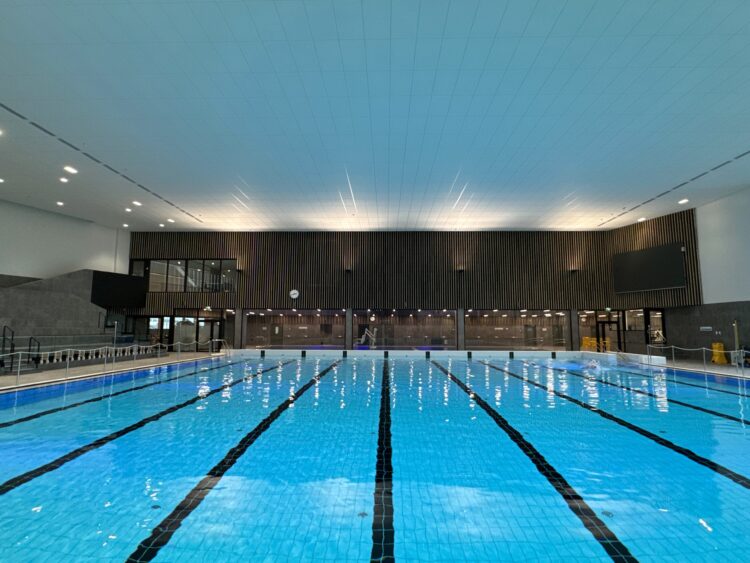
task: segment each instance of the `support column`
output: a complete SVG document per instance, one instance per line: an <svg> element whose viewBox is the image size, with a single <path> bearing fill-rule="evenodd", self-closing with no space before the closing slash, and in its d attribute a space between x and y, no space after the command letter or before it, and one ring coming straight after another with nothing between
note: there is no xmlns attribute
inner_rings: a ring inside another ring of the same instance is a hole
<svg viewBox="0 0 750 563"><path fill-rule="evenodd" d="M242 336L244 332L243 326L246 322L245 309L235 309L235 319L233 337L234 338L233 347L236 349L240 349L244 348L244 344L242 341Z"/></svg>
<svg viewBox="0 0 750 563"><path fill-rule="evenodd" d="M345 315L345 350L352 350L353 346L353 310L347 307Z"/></svg>
<svg viewBox="0 0 750 563"><path fill-rule="evenodd" d="M463 308L458 308L460 309L456 309L456 323L457 345L457 350L465 350L465 313Z"/></svg>
<svg viewBox="0 0 750 563"><path fill-rule="evenodd" d="M579 311L576 309L571 309L569 313L570 331L570 341L568 349L572 351L576 351L580 350L580 345L579 316L578 317Z"/></svg>

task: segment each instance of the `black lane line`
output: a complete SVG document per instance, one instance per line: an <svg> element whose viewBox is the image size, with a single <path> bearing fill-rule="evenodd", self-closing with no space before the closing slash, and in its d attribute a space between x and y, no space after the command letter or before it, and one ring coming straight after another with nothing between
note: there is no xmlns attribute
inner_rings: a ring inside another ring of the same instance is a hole
<svg viewBox="0 0 750 563"><path fill-rule="evenodd" d="M535 466L538 470L564 499L571 510L600 544L613 561L622 562L636 562L637 560L629 550L597 515L575 489L566 480L523 435L481 397L461 380L437 362L431 362L446 375L484 410L520 449Z"/></svg>
<svg viewBox="0 0 750 563"><path fill-rule="evenodd" d="M158 420L208 397L245 381L247 377L243 377L214 389L203 395L199 395L154 414L126 427L78 448L50 462L8 480L0 485L0 496L5 494L22 485L40 476L57 469L71 461L91 451L99 448L150 423ZM278 368L293 362L295 360L290 360L255 373L248 377L252 377Z"/></svg>
<svg viewBox="0 0 750 563"><path fill-rule="evenodd" d="M390 372L389 361L385 359L383 367L380 403L378 445L376 463L376 475L374 497L371 562L395 562L394 543L395 534L393 518L393 503L392 480L393 475L391 437L390 390Z"/></svg>
<svg viewBox="0 0 750 563"><path fill-rule="evenodd" d="M702 385L694 383L690 383L682 381L678 381L674 379L670 380L668 375L665 373L665 382L674 384L694 387L719 393L729 394L746 398L750 398L747 394L720 389L707 385ZM619 367L614 369L618 372L630 374L638 376L646 377L650 379L656 379L653 375L621 369ZM673 372L672 377L683 377ZM674 372L674 368L664 368L670 370ZM736 380L736 377L726 376ZM650 371L655 368L649 368ZM721 374L713 374L717 376Z"/></svg>
<svg viewBox="0 0 750 563"><path fill-rule="evenodd" d="M655 442L660 445L678 453L699 464L710 469L744 487L750 490L750 478L736 472L675 443L634 424L626 421L610 413L555 390L551 390L553 394L576 405L643 436ZM482 362L484 365L541 389L548 393L551 391L545 386L489 363Z"/></svg>
<svg viewBox="0 0 750 563"><path fill-rule="evenodd" d="M236 364L238 362L229 362L229 363L203 370L200 370L137 386L106 395L92 398L60 407L53 408L20 418L0 423L0 429L8 427L49 415L67 410L87 404L96 402L108 399L131 392L141 390L153 386L158 385L193 375L215 370L230 365Z"/></svg>
<svg viewBox="0 0 750 563"><path fill-rule="evenodd" d="M280 404L252 430L247 434L231 449L227 453L185 497L167 517L154 527L149 537L142 541L135 550L128 558L127 562L138 562L151 561L168 542L184 521L201 503L219 482L226 473L247 450L271 425L292 404L321 379L340 362L336 361L311 379L290 397Z"/></svg>
<svg viewBox="0 0 750 563"><path fill-rule="evenodd" d="M529 364L543 368L568 374L582 379L591 381L595 381L609 386L627 390L634 393L650 397L656 399L666 400L670 403L678 405L701 412L743 424L747 424L749 422L743 418L737 417L717 411L675 399L672 399L665 396L661 397L650 392L615 383L602 379L578 373L574 371L562 368L557 368L534 363Z"/></svg>

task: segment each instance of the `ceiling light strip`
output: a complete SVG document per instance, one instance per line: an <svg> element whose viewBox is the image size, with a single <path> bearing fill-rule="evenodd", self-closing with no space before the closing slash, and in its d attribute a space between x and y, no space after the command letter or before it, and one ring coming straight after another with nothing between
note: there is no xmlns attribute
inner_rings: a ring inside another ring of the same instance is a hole
<svg viewBox="0 0 750 563"><path fill-rule="evenodd" d="M354 196L352 185L349 177L348 170L345 169L346 176L351 196L354 206L355 213L358 213L358 210L356 200Z"/></svg>
<svg viewBox="0 0 750 563"><path fill-rule="evenodd" d="M599 228L631 212L644 205L662 197L684 186L709 174L713 171L717 170L738 159L750 154L749 150L735 157L709 169L709 170L697 175L690 179L679 184L674 187L659 194L633 207L598 224Z"/></svg>
<svg viewBox="0 0 750 563"><path fill-rule="evenodd" d="M130 178L109 165L99 160L90 154L80 149L68 141L62 138L16 111L0 101L0 108L1 108L19 118L50 136L56 139L70 148L79 152L91 160L101 165L142 189L159 198L167 204L200 223L204 223L202 220L172 202L139 184Z"/></svg>

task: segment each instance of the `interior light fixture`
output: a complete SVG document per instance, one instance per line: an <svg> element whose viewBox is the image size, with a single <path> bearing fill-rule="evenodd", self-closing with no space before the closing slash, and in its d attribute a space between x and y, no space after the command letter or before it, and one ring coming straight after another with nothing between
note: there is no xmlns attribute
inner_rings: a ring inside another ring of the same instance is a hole
<svg viewBox="0 0 750 563"><path fill-rule="evenodd" d="M78 172L79 171L75 168L69 165L67 165L62 168L65 170L65 171L71 174L77 174Z"/></svg>
<svg viewBox="0 0 750 563"><path fill-rule="evenodd" d="M0 183L4 183L4 179L0 178Z"/></svg>
<svg viewBox="0 0 750 563"><path fill-rule="evenodd" d="M126 206L125 211L129 213L132 212L132 209L127 207Z"/></svg>
<svg viewBox="0 0 750 563"><path fill-rule="evenodd" d="M69 182L68 178L64 177L60 177L59 180L62 183L67 183Z"/></svg>
<svg viewBox="0 0 750 563"><path fill-rule="evenodd" d="M142 206L142 203L138 201L132 201L133 205L138 206Z"/></svg>
<svg viewBox="0 0 750 563"><path fill-rule="evenodd" d="M57 201L56 204L61 207L64 206L64 202L60 201Z"/></svg>
<svg viewBox="0 0 750 563"><path fill-rule="evenodd" d="M4 132L2 131L4 130L0 130L0 136L2 136Z"/></svg>
<svg viewBox="0 0 750 563"><path fill-rule="evenodd" d="M689 200L688 198L684 198L678 201L679 206L680 205L688 204Z"/></svg>
<svg viewBox="0 0 750 563"><path fill-rule="evenodd" d="M123 223L123 228L127 228L130 226L126 223Z"/></svg>
<svg viewBox="0 0 750 563"><path fill-rule="evenodd" d="M160 228L164 228L166 226L162 223L160 223L159 226Z"/></svg>
<svg viewBox="0 0 750 563"><path fill-rule="evenodd" d="M522 313L526 313L527 311L527 309L521 309L520 312Z"/></svg>
<svg viewBox="0 0 750 563"><path fill-rule="evenodd" d="M646 218L645 217L641 217L639 218L638 218L637 222L642 222L646 221Z"/></svg>
<svg viewBox="0 0 750 563"><path fill-rule="evenodd" d="M167 222L172 223L176 222L175 221L174 219L170 218L169 219L168 217Z"/></svg>

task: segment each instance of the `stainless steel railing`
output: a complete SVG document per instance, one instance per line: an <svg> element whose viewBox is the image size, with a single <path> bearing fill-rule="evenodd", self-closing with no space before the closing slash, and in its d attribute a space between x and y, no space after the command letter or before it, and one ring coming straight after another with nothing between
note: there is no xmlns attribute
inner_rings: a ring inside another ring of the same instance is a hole
<svg viewBox="0 0 750 563"><path fill-rule="evenodd" d="M102 371L85 375L94 375L111 371L120 366L127 367L127 362L132 362L132 368L139 358L150 357L161 358L175 353L178 362L186 352L201 352L200 348L208 347L207 354L228 353L231 347L225 339L211 339L204 341L179 342L167 345L159 343L150 345L132 344L125 346L106 346L95 348L67 348L51 351L38 352L32 349L4 354L0 354L0 360L4 360L3 366L13 366L4 375L16 375L16 385L20 384L22 373L32 371L36 373L48 370L65 368L65 379L68 379L71 366L75 367L102 363Z"/></svg>

